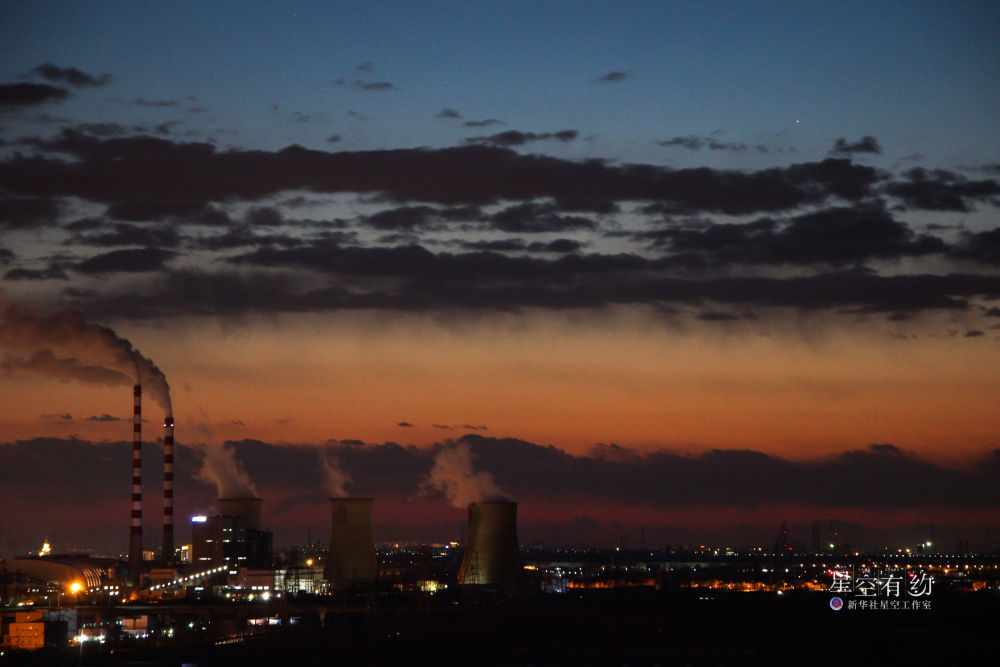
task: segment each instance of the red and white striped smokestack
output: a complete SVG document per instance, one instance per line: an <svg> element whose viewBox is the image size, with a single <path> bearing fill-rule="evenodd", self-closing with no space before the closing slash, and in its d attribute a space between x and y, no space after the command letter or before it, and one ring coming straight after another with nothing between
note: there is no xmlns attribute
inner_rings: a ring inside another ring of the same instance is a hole
<svg viewBox="0 0 1000 667"><path fill-rule="evenodd" d="M141 461L141 386L137 384L134 388L133 435L132 489L130 534L128 555L129 561L129 580L134 585L138 585L142 563L142 496Z"/></svg>
<svg viewBox="0 0 1000 667"><path fill-rule="evenodd" d="M174 551L173 520L173 476L174 454L174 421L172 415L166 415L164 423L164 471L163 494L163 526L162 557L163 563L168 563L173 559Z"/></svg>

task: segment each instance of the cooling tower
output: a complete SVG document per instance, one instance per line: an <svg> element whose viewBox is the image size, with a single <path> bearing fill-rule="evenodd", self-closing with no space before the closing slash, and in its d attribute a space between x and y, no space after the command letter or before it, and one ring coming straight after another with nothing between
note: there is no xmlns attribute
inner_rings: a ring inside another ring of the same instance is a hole
<svg viewBox="0 0 1000 667"><path fill-rule="evenodd" d="M517 535L516 520L517 502L480 502L470 504L468 508L468 536L465 553L457 579L460 584L488 585L513 588L521 582L522 566Z"/></svg>
<svg viewBox="0 0 1000 667"><path fill-rule="evenodd" d="M331 502L331 511L332 524L329 551L324 573L334 589L343 590L359 584L373 582L377 572L372 530L372 498L333 498Z"/></svg>
<svg viewBox="0 0 1000 667"><path fill-rule="evenodd" d="M239 516L243 518L246 529L251 530L260 531L261 519L261 512L262 500L258 498L251 497L247 498L220 498L218 501L220 514L226 516Z"/></svg>
<svg viewBox="0 0 1000 667"><path fill-rule="evenodd" d="M162 557L163 563L169 563L173 559L174 546L173 523L173 477L174 455L174 417L167 415L164 421L164 471L163 494L163 526Z"/></svg>
<svg viewBox="0 0 1000 667"><path fill-rule="evenodd" d="M134 585L138 584L142 566L142 496L141 461L141 386L137 384L134 388L132 484L130 533L128 556L129 562L128 577L130 582Z"/></svg>

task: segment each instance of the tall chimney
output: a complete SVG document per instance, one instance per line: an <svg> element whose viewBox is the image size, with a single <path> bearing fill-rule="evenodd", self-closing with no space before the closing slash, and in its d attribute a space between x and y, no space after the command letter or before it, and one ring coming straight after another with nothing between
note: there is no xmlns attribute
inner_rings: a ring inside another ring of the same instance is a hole
<svg viewBox="0 0 1000 667"><path fill-rule="evenodd" d="M358 584L374 582L377 570L372 530L372 498L332 498L331 503L331 533L328 555L324 573L333 588L337 590L347 589Z"/></svg>
<svg viewBox="0 0 1000 667"><path fill-rule="evenodd" d="M163 528L162 551L162 560L165 565L172 561L174 553L173 516L173 476L174 454L174 421L172 415L166 415L164 423L164 470L163 493Z"/></svg>
<svg viewBox="0 0 1000 667"><path fill-rule="evenodd" d="M480 502L470 504L468 508L468 537L465 553L458 576L458 584L490 585L513 589L520 583L523 572L516 527L517 502Z"/></svg>
<svg viewBox="0 0 1000 667"><path fill-rule="evenodd" d="M238 516L243 517L246 529L259 531L261 523L261 511L262 501L260 498L250 497L248 498L220 498L218 501L220 514L227 516Z"/></svg>
<svg viewBox="0 0 1000 667"><path fill-rule="evenodd" d="M129 580L134 585L138 584L142 566L142 497L141 462L141 386L137 384L134 388L133 435L132 492L130 533L128 557L129 561Z"/></svg>

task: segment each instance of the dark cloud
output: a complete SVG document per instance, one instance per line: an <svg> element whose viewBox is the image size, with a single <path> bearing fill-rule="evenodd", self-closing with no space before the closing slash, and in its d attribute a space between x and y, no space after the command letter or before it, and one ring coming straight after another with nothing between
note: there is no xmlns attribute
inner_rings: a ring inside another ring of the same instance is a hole
<svg viewBox="0 0 1000 667"><path fill-rule="evenodd" d="M461 118L461 114L457 110L449 108L444 108L434 117L439 118Z"/></svg>
<svg viewBox="0 0 1000 667"><path fill-rule="evenodd" d="M67 230L72 231L89 231L105 227L108 223L106 219L99 217L84 217L68 223L63 227Z"/></svg>
<svg viewBox="0 0 1000 667"><path fill-rule="evenodd" d="M64 83L78 87L99 87L110 83L112 78L110 74L91 75L73 67L61 68L49 63L45 63L34 68L29 74L39 76L49 81L57 83Z"/></svg>
<svg viewBox="0 0 1000 667"><path fill-rule="evenodd" d="M438 215L438 210L428 206L408 206L384 210L371 215L364 218L364 223L377 229L390 230L411 230L416 228L428 226L440 219Z"/></svg>
<svg viewBox="0 0 1000 667"><path fill-rule="evenodd" d="M61 266L55 265L42 269L37 269L17 268L7 271L4 275L4 279L10 281L29 281L54 280L68 280L69 277Z"/></svg>
<svg viewBox="0 0 1000 667"><path fill-rule="evenodd" d="M364 91L380 91L395 90L396 88L393 84L383 81L371 81L359 79L348 81L344 79L338 79L333 82L339 86L349 85L357 90Z"/></svg>
<svg viewBox="0 0 1000 667"><path fill-rule="evenodd" d="M499 439L472 434L421 448L389 442L376 444L352 440L331 440L315 447L280 445L254 440L225 442L244 467L264 500L270 522L288 529L315 530L329 522L329 507L317 461L317 450L335 456L354 480L352 494L377 497L381 506L405 518L406 525L378 525L379 539L399 539L405 530L423 532L413 539L438 539L457 531L464 520L458 510L449 510L449 526L418 526L422 514L407 511L423 493L420 486L440 449L465 442L475 458L477 469L488 472L524 508L545 508L546 522L538 534L550 541L552 525L570 524L575 530L567 540L574 543L623 533L588 515L596 507L707 511L764 508L782 511L792 506L833 512L825 515L837 521L842 513L894 511L950 513L955 522L999 508L1000 495L995 479L1000 470L1000 452L984 452L960 470L942 466L883 444L806 461L792 461L750 450L715 450L692 456L659 450L641 455L609 444L586 456L511 438ZM113 552L121 542L120 523L114 511L94 512L94 508L120 504L119 470L128 470L131 449L125 435L118 442L92 442L75 438L42 438L0 443L0 487L11 497L58 497L88 515L67 511L46 525L68 542L71 529L78 528L80 541ZM176 512L185 517L214 507L216 489L197 480L202 453L179 439L175 459ZM163 474L156 443L143 443L144 472L153 480ZM36 527L21 524L11 515L5 526L10 535L35 535ZM747 544L771 538L775 527L768 518L765 526L756 526ZM56 413L46 418L70 423L71 415ZM947 524L939 518L936 525L940 537ZM668 541L678 541L675 529L666 533ZM965 529L980 529L970 518Z"/></svg>
<svg viewBox="0 0 1000 667"><path fill-rule="evenodd" d="M656 142L659 146L670 147L676 146L692 150L700 150L706 147L711 150L742 151L749 149L746 143L724 142L710 137L684 136ZM758 145L757 149L766 152L766 148Z"/></svg>
<svg viewBox="0 0 1000 667"><path fill-rule="evenodd" d="M374 70L374 66L372 62L366 61L357 65L354 69L359 72L370 72Z"/></svg>
<svg viewBox="0 0 1000 667"><path fill-rule="evenodd" d="M532 252L572 253L580 251L585 245L581 242L570 239L558 239L548 242L538 242L526 243L522 239L510 239L471 241L462 241L458 243L463 249L475 251L502 252Z"/></svg>
<svg viewBox="0 0 1000 667"><path fill-rule="evenodd" d="M485 127L499 125L506 125L503 121L496 119L483 119L485 120L466 121L462 125L466 127Z"/></svg>
<svg viewBox="0 0 1000 667"><path fill-rule="evenodd" d="M620 71L611 71L597 78L597 82L609 83L622 81L631 77L632 73L626 70Z"/></svg>
<svg viewBox="0 0 1000 667"><path fill-rule="evenodd" d="M413 428L414 426L413 424L405 421L401 421L396 424L397 426L407 428Z"/></svg>
<svg viewBox="0 0 1000 667"><path fill-rule="evenodd" d="M57 218L59 214L59 205L54 199L35 197L0 197L0 229L17 229L41 227L52 224Z"/></svg>
<svg viewBox="0 0 1000 667"><path fill-rule="evenodd" d="M592 220L579 216L569 216L557 215L555 205L547 204L526 203L508 207L494 214L490 218L493 227L506 232L517 233L533 233L556 232L574 229L596 229L596 223Z"/></svg>
<svg viewBox="0 0 1000 667"><path fill-rule="evenodd" d="M180 106L180 102L173 100L150 100L140 97L132 100L132 104L145 107L163 108Z"/></svg>
<svg viewBox="0 0 1000 667"><path fill-rule="evenodd" d="M213 226L224 226L232 224L230 217L224 212L214 206L199 202L156 200L129 200L112 202L106 212L109 217L119 220L140 222L173 219L189 224L195 224Z"/></svg>
<svg viewBox="0 0 1000 667"><path fill-rule="evenodd" d="M855 200L870 194L872 185L881 178L874 169L835 159L752 172L729 171L704 168L676 170L648 165L613 166L599 161L578 162L538 155L522 155L504 148L472 146L435 150L423 149L329 153L292 146L276 152L235 150L220 152L207 143L177 143L147 136L103 139L68 130L53 140L35 140L38 147L74 156L73 163L50 157L9 156L0 161L0 179L11 193L41 196L77 196L93 201L170 201L203 202L258 198L288 190L307 189L317 192L381 193L392 199L444 203L488 203L503 199L523 201L547 197L558 200L585 197L593 201L616 202L630 200L657 202L659 211L670 214L702 211L735 214L790 209L836 197Z"/></svg>
<svg viewBox="0 0 1000 667"><path fill-rule="evenodd" d="M0 247L0 264L8 264L16 259L16 254L12 251L6 248Z"/></svg>
<svg viewBox="0 0 1000 667"><path fill-rule="evenodd" d="M94 122L90 123L79 123L73 128L79 132L99 137L107 137L127 135L137 130L115 122Z"/></svg>
<svg viewBox="0 0 1000 667"><path fill-rule="evenodd" d="M1000 467L1000 456L990 453L963 470L941 466L884 443L823 458L795 461L745 449L713 450L697 455L685 455L662 450L640 455L606 446L594 456L573 455L559 449L510 438L499 439L469 433L461 438L474 455L478 469L490 472L509 494L523 504L570 502L585 498L598 503L659 508L787 506L881 509L992 509L1000 507L1000 488L994 482ZM40 492L66 484L66 492L74 496L82 487L114 486L116 466L99 466L95 478L80 479L78 466L106 446L85 441L53 439L4 443L0 451L0 484L17 491L42 483ZM384 498L415 497L439 449L455 444L451 440L423 449L391 443L369 444L332 441L326 448L355 479L354 492ZM290 491L292 479L297 487L322 489L314 448L245 440L227 443L264 497L278 498ZM198 461L191 449L181 446L178 458L178 483L191 487ZM128 447L119 447L123 466L127 467Z"/></svg>
<svg viewBox="0 0 1000 667"><path fill-rule="evenodd" d="M69 95L65 89L43 84L19 83L17 84L0 84L0 110L40 105L45 103L62 101Z"/></svg>
<svg viewBox="0 0 1000 667"><path fill-rule="evenodd" d="M115 417L106 413L101 415L93 415L87 418L86 421L101 422L118 422L131 421L131 420L119 417Z"/></svg>
<svg viewBox="0 0 1000 667"><path fill-rule="evenodd" d="M546 243L536 242L531 243L528 247L529 251L542 251L560 253L571 253L578 252L583 249L585 244L575 240L569 239L561 238L550 241Z"/></svg>
<svg viewBox="0 0 1000 667"><path fill-rule="evenodd" d="M914 234L907 225L895 220L882 208L869 206L852 208L841 207L826 209L797 216L786 222L764 219L745 224L702 224L690 227L681 226L662 229L645 234L657 245L667 244L675 252L696 254L706 263L805 264L841 264L858 263L870 259L889 259L946 252L947 246L937 237Z"/></svg>
<svg viewBox="0 0 1000 667"><path fill-rule="evenodd" d="M973 181L953 172L945 170L928 170L921 168L915 168L905 172L906 180L889 182L885 187L886 192L901 199L906 207L918 209L944 211L957 211L964 212L970 210L969 202L986 200L1000 196L1000 183L996 180L983 180Z"/></svg>
<svg viewBox="0 0 1000 667"><path fill-rule="evenodd" d="M830 155L845 155L862 153L881 154L882 150L877 139L872 136L867 135L855 142L850 142L844 138L838 138L830 152Z"/></svg>
<svg viewBox="0 0 1000 667"><path fill-rule="evenodd" d="M993 307L988 309L983 314L988 317L1000 317L1000 308Z"/></svg>
<svg viewBox="0 0 1000 667"><path fill-rule="evenodd" d="M990 230L973 233L967 233L959 244L953 251L954 256L964 259L971 259L989 264L1000 265L1000 226Z"/></svg>
<svg viewBox="0 0 1000 667"><path fill-rule="evenodd" d="M463 141L466 144L490 145L503 147L520 146L531 142L547 140L557 140L564 143L576 139L579 133L574 130L566 130L550 133L542 133L522 132L511 130L488 136L467 138Z"/></svg>
<svg viewBox="0 0 1000 667"><path fill-rule="evenodd" d="M145 272L158 271L164 269L167 261L174 257L177 253L161 248L152 247L139 249L117 250L95 256L76 264L73 268L80 273L93 274L104 274L122 272Z"/></svg>
<svg viewBox="0 0 1000 667"><path fill-rule="evenodd" d="M461 241L456 241L463 249L475 251L504 252L524 252L527 248L527 243L520 239L501 239L497 240Z"/></svg>
<svg viewBox="0 0 1000 667"><path fill-rule="evenodd" d="M985 335L983 331L979 330L967 330L963 336L967 338L977 337L981 337Z"/></svg>
<svg viewBox="0 0 1000 667"><path fill-rule="evenodd" d="M271 234L262 234L254 232L250 225L235 225L225 233L188 239L190 246L207 250L220 250L245 247L267 247L271 246L292 247L298 246L304 243L302 238L288 234L275 233ZM336 232L330 239L341 244L354 242L356 236L352 233L342 232Z"/></svg>
<svg viewBox="0 0 1000 667"><path fill-rule="evenodd" d="M331 143L338 143L342 140L342 136L339 134L333 134L326 139L326 142Z"/></svg>
<svg viewBox="0 0 1000 667"><path fill-rule="evenodd" d="M670 273L674 261L668 258L653 260L633 255L569 254L553 258L510 256L498 252L432 253L417 245L390 247L348 247L331 240L317 240L292 248L260 247L226 260L239 266L287 270L283 273L173 270L145 281L141 291L104 294L76 293L74 304L99 317L143 318L195 313L233 314L253 311L282 312L368 309L413 310L456 309L468 312L517 311L526 308L598 308L611 305L646 305L662 311L683 307L705 310L786 308L804 311L832 310L848 313L906 313L940 309L969 311L971 298L1000 298L1000 276L959 274L881 276L865 270L839 271L794 277L675 278Z"/></svg>
<svg viewBox="0 0 1000 667"><path fill-rule="evenodd" d="M70 238L67 243L109 247L126 246L138 246L175 248L180 245L182 237L175 227L165 225L149 226L142 226L125 223L107 224L107 228L100 232L85 234L77 234Z"/></svg>

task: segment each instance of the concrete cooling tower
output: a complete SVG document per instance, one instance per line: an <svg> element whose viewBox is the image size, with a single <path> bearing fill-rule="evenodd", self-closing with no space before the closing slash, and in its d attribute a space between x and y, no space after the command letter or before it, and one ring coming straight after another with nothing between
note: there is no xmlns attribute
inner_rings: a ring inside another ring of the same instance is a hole
<svg viewBox="0 0 1000 667"><path fill-rule="evenodd" d="M246 529L251 530L260 531L261 521L261 512L262 500L258 498L220 498L218 501L220 514L226 516L239 516L243 518Z"/></svg>
<svg viewBox="0 0 1000 667"><path fill-rule="evenodd" d="M324 573L333 588L341 591L363 583L369 583L375 580L377 569L372 530L372 498L333 498L331 502L331 513L332 523L328 557Z"/></svg>
<svg viewBox="0 0 1000 667"><path fill-rule="evenodd" d="M468 508L468 536L465 553L458 576L458 584L490 585L513 589L520 583L523 572L518 540L516 522L517 502L480 502L470 504Z"/></svg>

